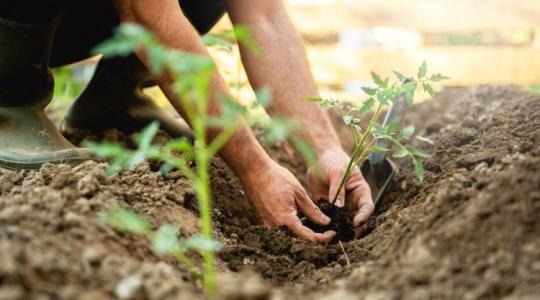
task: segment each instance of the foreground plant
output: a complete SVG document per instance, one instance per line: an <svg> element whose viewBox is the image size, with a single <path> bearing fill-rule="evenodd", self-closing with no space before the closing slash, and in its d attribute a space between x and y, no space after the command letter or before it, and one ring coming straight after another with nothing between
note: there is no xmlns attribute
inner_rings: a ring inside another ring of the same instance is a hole
<svg viewBox="0 0 540 300"><path fill-rule="evenodd" d="M407 77L398 72L393 72L399 81L391 83L389 78L382 79L377 73L371 72L375 87L364 87L363 91L370 97L359 106L347 104L339 100L318 98L311 98L307 100L317 102L324 108L336 108L340 113L345 124L350 128L355 140L355 146L345 173L341 179L339 187L331 202L335 203L353 168L360 164L373 153L381 151L387 152L392 150L378 147L376 140L386 140L395 145L397 150L391 155L396 158L403 158L408 157L413 163L417 177L422 182L424 178L424 169L420 160L429 156L425 153L405 143L414 133L415 129L413 125L400 128L400 120L397 116L384 127L380 120L380 115L384 109L401 101L405 101L407 106L412 106L415 93L420 86L432 97L434 92L431 84L448 78L439 73L431 75L427 75L427 65L425 61L420 67L415 77ZM361 120L368 112L372 112L369 122L364 129L361 125Z"/></svg>
<svg viewBox="0 0 540 300"><path fill-rule="evenodd" d="M248 116L249 109L224 94L217 98L221 106L219 117L211 116L208 110L210 98L210 87L211 75L216 69L211 59L185 52L164 48L152 34L140 26L128 24L120 26L114 37L98 47L95 51L106 56L128 55L134 51L144 51L151 71L156 74L166 73L173 80L172 88L180 100L188 122L193 129L193 137L176 139L160 144L153 143L159 128L159 123L152 123L136 136L137 150L129 150L111 143L85 144L98 155L112 160L108 173L114 173L124 169L131 169L143 162L151 159L163 162L162 173L178 168L193 185L198 200L201 235L182 241L170 225L163 225L156 231L152 231L145 220L135 214L116 208L102 215L102 220L118 229L146 235L151 239L154 251L161 255L173 255L199 278L201 273L206 294L211 297L215 292L214 252L218 250L219 243L213 239L212 233L210 176L209 171L212 159L242 125L238 120ZM268 123L268 138L273 141L288 137L293 124L284 120L276 120ZM238 42L243 43L256 50L254 43L246 29L240 28L231 33ZM204 263L203 272L198 272L185 254L189 251L197 251L202 254ZM251 108L260 106L264 107L270 103L271 93L267 88L257 92L257 98ZM221 41L219 37L206 38L206 44L216 45ZM211 128L219 132L212 140L208 140L207 133ZM229 39L223 39L225 44L229 46Z"/></svg>

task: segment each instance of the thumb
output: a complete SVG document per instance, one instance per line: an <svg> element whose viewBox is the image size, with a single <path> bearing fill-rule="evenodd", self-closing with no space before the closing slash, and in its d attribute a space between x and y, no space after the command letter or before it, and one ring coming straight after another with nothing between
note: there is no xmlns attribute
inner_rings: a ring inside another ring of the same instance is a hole
<svg viewBox="0 0 540 300"><path fill-rule="evenodd" d="M300 192L297 192L296 198L297 204L300 209L305 216L315 223L323 226L328 225L332 220L322 212L309 197L304 191Z"/></svg>

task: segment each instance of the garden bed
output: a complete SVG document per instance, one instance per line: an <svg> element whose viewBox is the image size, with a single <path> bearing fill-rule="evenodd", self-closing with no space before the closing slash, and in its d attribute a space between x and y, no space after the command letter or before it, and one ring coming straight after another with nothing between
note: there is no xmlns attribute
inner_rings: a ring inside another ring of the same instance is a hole
<svg viewBox="0 0 540 300"><path fill-rule="evenodd" d="M407 118L417 126L419 134L432 140L435 145L417 144L433 156L425 161L426 178L424 183L419 183L409 162L403 162L388 194L383 198L370 221L363 238L342 244L320 245L293 237L284 229L267 230L258 225L238 182L221 160L215 159L212 166L215 231L224 248L218 256L219 298L239 299L292 298L299 297L345 299L363 297L371 299L494 298L536 298L540 296L540 96L527 93L515 87L482 87L468 89L447 89L428 102L415 106ZM202 298L203 294L189 273L172 259L158 257L152 253L146 239L132 234L121 233L97 221L96 214L117 204L146 216L154 226L167 222L176 227L185 237L198 231L197 204L193 189L180 173L174 172L162 177L151 164L145 164L132 171L126 171L109 178L105 175L106 163L87 162L77 167L46 165L39 171L0 171L0 299L25 298L103 299L112 298L153 299ZM304 182L305 167L289 145L281 144L268 148L269 153ZM126 141L125 137L115 131L104 134L108 139ZM347 148L347 130L338 130ZM77 143L80 135L68 134Z"/></svg>

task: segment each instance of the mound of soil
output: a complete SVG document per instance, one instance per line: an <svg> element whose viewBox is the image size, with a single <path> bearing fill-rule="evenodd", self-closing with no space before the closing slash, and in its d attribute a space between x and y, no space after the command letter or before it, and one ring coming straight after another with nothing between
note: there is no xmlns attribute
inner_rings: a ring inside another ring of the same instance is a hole
<svg viewBox="0 0 540 300"><path fill-rule="evenodd" d="M468 89L447 89L431 101L415 106L408 117L408 122L416 124L419 134L432 140L434 145L418 143L419 147L433 155L425 161L426 179L424 183L417 182L410 162L399 162L400 171L389 192L379 204L362 238L343 243L343 249L338 244L320 245L293 237L284 229L267 230L258 224L238 182L221 160L215 159L212 164L213 210L216 237L225 245L218 259L219 299L289 299L309 297L315 299L459 299L537 299L540 295L540 96L529 94L515 87L483 87ZM197 201L192 187L178 171L161 176L154 166L144 164L134 170L107 177L105 163L87 162L76 167L61 165L45 165L38 171L0 171L0 299L154 299L203 298L200 287L183 267L170 258L156 256L149 249L148 241L140 236L118 232L96 221L96 214L116 205L130 209L148 218L154 227L166 222L177 228L183 237L197 233ZM266 149L272 156L304 180L305 167L289 145L283 143ZM107 138L129 144L126 137L114 131L94 136L94 139ZM80 141L80 134L69 133L73 141ZM346 130L340 131L347 144Z"/></svg>

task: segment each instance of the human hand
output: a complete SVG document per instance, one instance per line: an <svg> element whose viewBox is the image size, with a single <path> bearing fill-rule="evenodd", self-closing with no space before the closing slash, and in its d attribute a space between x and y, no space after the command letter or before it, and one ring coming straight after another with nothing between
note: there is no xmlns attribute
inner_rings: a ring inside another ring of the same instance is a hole
<svg viewBox="0 0 540 300"><path fill-rule="evenodd" d="M343 176L346 171L350 158L341 148L331 148L318 157L318 169L312 166L308 171L308 185L311 192L315 199L323 199L327 201L332 201L336 194ZM374 210L374 205L372 200L370 188L362 175L357 165L352 170L348 179L338 195L335 205L339 207L344 207L346 203L348 208L355 213L353 224L354 227L359 227L365 223Z"/></svg>
<svg viewBox="0 0 540 300"><path fill-rule="evenodd" d="M286 226L296 235L314 241L322 243L329 241L337 234L333 231L329 231L322 233L316 233L309 228L303 225L297 214L297 207L308 218L316 224L327 225L331 222L330 218L323 214L310 198L307 193L295 177L289 171L278 164L272 161L269 166L254 169L242 181L246 194L252 205L262 224L268 227Z"/></svg>

